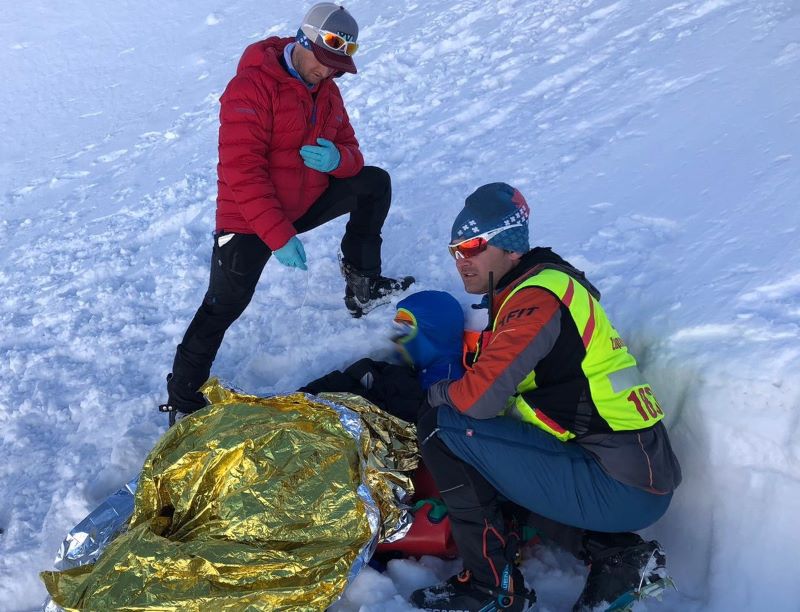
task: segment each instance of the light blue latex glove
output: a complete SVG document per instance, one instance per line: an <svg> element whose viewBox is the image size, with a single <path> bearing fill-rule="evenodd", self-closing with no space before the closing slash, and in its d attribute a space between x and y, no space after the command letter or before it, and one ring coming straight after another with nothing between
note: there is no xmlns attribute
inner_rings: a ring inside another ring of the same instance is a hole
<svg viewBox="0 0 800 612"><path fill-rule="evenodd" d="M306 255L301 241L294 235L284 246L278 249L273 252L278 261L285 266L299 268L302 270L307 270L306 261Z"/></svg>
<svg viewBox="0 0 800 612"><path fill-rule="evenodd" d="M340 164L341 156L335 144L327 139L321 138L317 138L317 143L321 146L305 145L300 149L300 154L306 166L324 173L334 171Z"/></svg>

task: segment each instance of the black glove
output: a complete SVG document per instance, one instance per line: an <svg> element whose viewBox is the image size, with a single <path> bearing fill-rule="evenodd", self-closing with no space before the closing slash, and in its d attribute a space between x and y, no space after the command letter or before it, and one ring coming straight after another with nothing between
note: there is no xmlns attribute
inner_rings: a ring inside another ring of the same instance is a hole
<svg viewBox="0 0 800 612"><path fill-rule="evenodd" d="M298 389L298 391L313 394L317 394L323 392L343 392L358 393L363 390L357 380L338 370L335 370L313 381Z"/></svg>
<svg viewBox="0 0 800 612"><path fill-rule="evenodd" d="M411 367L364 358L348 366L343 372L336 370L300 388L299 391L316 394L326 391L354 393L361 396L392 415L412 423L416 422L421 404L426 397L416 373Z"/></svg>

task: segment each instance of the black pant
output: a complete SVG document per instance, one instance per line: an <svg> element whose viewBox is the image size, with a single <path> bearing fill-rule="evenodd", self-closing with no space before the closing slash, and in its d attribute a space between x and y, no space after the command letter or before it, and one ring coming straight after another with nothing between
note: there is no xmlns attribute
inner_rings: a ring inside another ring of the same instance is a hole
<svg viewBox="0 0 800 612"><path fill-rule="evenodd" d="M473 467L455 456L436 434L437 424L437 409L426 407L418 420L417 431L421 454L425 464L430 471L448 509L453 537L466 569L470 570L477 580L486 584L499 586L501 576L506 565L512 563L519 543L519 535L507 529L502 510L503 500L494 487Z"/></svg>
<svg viewBox="0 0 800 612"><path fill-rule="evenodd" d="M244 311L251 300L264 267L272 252L256 234L232 234L221 230L215 234L208 291L177 348L168 385L169 403L180 412L192 412L204 406L204 400L197 390L209 377L211 367L227 329ZM304 233L346 213L351 213L341 245L344 260L366 274L378 274L381 270L381 230L391 202L391 182L388 173L377 167L365 166L357 176L344 179L331 178L329 187L302 217L293 223L297 233Z"/></svg>

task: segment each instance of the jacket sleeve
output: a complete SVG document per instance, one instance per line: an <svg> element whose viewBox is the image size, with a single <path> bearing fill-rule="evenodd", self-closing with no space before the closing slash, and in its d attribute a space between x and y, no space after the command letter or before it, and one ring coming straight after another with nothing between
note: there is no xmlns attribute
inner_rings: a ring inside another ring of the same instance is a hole
<svg viewBox="0 0 800 612"><path fill-rule="evenodd" d="M270 176L267 154L272 138L273 112L271 99L268 93L261 90L245 75L239 75L230 82L221 99L219 141L219 158L220 174L232 192L241 213L254 232L273 250L280 248L297 232L284 213Z"/></svg>
<svg viewBox="0 0 800 612"><path fill-rule="evenodd" d="M433 406L447 403L468 416L480 419L496 417L505 407L509 397L515 394L517 386L532 372L541 359L551 351L560 333L561 323L560 303L551 293L537 287L530 287L521 290L508 300L497 315L498 323L487 346L482 346L477 363L458 381L442 381L429 389L428 400Z"/></svg>
<svg viewBox="0 0 800 612"><path fill-rule="evenodd" d="M354 130L351 124L347 113L342 102L341 105L343 119L334 141L340 153L341 158L339 166L329 173L336 178L346 178L354 176L360 172L364 165L364 160L357 141Z"/></svg>

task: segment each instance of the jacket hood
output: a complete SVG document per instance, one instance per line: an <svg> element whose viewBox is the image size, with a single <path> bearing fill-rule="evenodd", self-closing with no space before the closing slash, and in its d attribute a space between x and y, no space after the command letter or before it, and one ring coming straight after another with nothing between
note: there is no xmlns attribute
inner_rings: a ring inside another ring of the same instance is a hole
<svg viewBox="0 0 800 612"><path fill-rule="evenodd" d="M460 370L462 353L464 326L464 315L461 306L455 298L448 293L440 291L421 291L408 296L397 304L398 317L403 310L411 314L416 324L416 333L412 332L411 337L400 343L418 369L423 370L436 365L447 365L456 364ZM460 373L453 372L450 378L458 378Z"/></svg>
<svg viewBox="0 0 800 612"><path fill-rule="evenodd" d="M249 68L260 68L277 77L289 79L293 78L280 64L280 58L283 53L286 46L296 40L292 37L270 37L270 38L251 44L245 49L237 67L237 76L245 70Z"/></svg>

